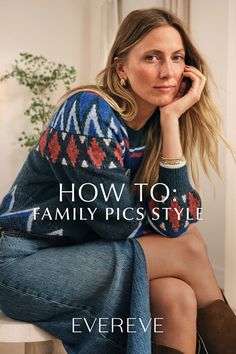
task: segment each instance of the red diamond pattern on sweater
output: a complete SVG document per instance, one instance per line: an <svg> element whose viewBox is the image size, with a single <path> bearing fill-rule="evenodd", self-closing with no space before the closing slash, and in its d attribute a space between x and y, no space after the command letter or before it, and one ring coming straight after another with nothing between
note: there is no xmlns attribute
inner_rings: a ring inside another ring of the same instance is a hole
<svg viewBox="0 0 236 354"><path fill-rule="evenodd" d="M70 138L69 144L68 145L66 151L69 157L71 163L74 168L76 165L77 158L80 152L75 142L75 140L73 134Z"/></svg>
<svg viewBox="0 0 236 354"><path fill-rule="evenodd" d="M196 198L194 197L193 193L189 192L188 194L189 200L189 210L194 220L196 220L197 216L197 208L200 207L200 201Z"/></svg>
<svg viewBox="0 0 236 354"><path fill-rule="evenodd" d="M172 199L171 202L170 208L172 208L168 211L169 219L169 220L172 225L173 230L176 232L179 230L180 224L180 220L178 220L178 215L176 211L177 209L178 213L180 213L180 218L183 214L183 212L180 212L181 208L178 203L175 196L175 200ZM176 210L173 209L176 208Z"/></svg>
<svg viewBox="0 0 236 354"><path fill-rule="evenodd" d="M49 128L47 128L43 134L40 139L39 145L39 149L41 154L41 156L43 156L45 147L46 146L47 138L49 132Z"/></svg>
<svg viewBox="0 0 236 354"><path fill-rule="evenodd" d="M116 141L116 147L114 153L114 154L121 165L123 166L124 162L123 164L122 153L122 149L120 145L120 143L119 145Z"/></svg>
<svg viewBox="0 0 236 354"><path fill-rule="evenodd" d="M48 148L50 155L52 163L55 163L57 161L59 154L61 150L61 149L58 138L58 132L55 132L52 138L48 144Z"/></svg>
<svg viewBox="0 0 236 354"><path fill-rule="evenodd" d="M100 147L96 139L97 138L92 138L92 142L88 150L88 155L89 155L91 160L97 168L100 168L102 164L102 162L106 155L105 153Z"/></svg>

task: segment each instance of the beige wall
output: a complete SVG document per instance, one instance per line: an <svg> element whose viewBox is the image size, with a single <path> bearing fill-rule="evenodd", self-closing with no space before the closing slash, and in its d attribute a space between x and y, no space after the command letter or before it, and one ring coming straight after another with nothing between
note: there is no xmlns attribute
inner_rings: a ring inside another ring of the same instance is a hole
<svg viewBox="0 0 236 354"><path fill-rule="evenodd" d="M199 48L205 57L210 68L217 87L217 91L213 86L212 91L223 119L223 127L225 132L226 123L227 119L226 104L227 97L226 93L227 81L226 70L228 50L227 43L228 34L227 30L228 12L228 1L219 0L215 1L209 0L208 1L201 0L197 1L191 1L191 5L190 22L193 36ZM224 282L224 254L225 232L225 183L216 177L213 180L215 187L215 196L211 185L204 175L202 175L201 182L204 207L204 221L200 226L208 245L209 254L211 259L218 279L222 287ZM220 152L220 164L225 178L225 161L226 153L225 149L221 147Z"/></svg>
<svg viewBox="0 0 236 354"><path fill-rule="evenodd" d="M224 132L231 143L235 146L236 137L234 128L235 102L234 96L236 75L234 62L236 53L235 48L236 37L235 16L236 14L235 1L230 0L226 1L220 0L215 1L211 0L206 1L202 0L191 1L191 19L190 19L193 35L205 56L212 71L218 90L213 89L214 96L222 116ZM202 230L207 241L210 256L218 279L221 285L225 288L227 296L232 306L236 309L236 265L235 261L236 249L236 233L234 221L236 216L234 205L235 187L234 183L236 175L235 165L231 157L224 147L220 148L220 163L223 174L223 181L214 178L216 190L215 199L210 184L203 176L202 178L205 207L204 212L206 221L201 226ZM227 160L227 171L226 168L226 158Z"/></svg>
<svg viewBox="0 0 236 354"><path fill-rule="evenodd" d="M230 303L236 311L236 217L236 206L235 202L236 198L236 165L232 163L231 157L227 155L226 164L226 204L225 217L226 219L225 236L225 289L226 295ZM235 96L236 68L235 64L236 50L236 4L235 0L229 0L229 5L228 12L229 16L228 23L228 42L227 40L228 47L227 70L226 72L227 76L227 114L226 131L228 139L232 142L234 142L234 148L236 145L236 136L235 121L236 103Z"/></svg>

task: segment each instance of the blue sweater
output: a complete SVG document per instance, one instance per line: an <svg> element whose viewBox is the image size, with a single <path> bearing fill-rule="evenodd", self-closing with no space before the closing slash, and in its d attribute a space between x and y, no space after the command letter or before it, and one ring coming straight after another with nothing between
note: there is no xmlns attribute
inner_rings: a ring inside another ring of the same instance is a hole
<svg viewBox="0 0 236 354"><path fill-rule="evenodd" d="M92 92L80 92L71 96L57 109L39 142L28 156L12 187L3 200L0 209L0 227L18 231L38 237L50 237L57 236L68 237L76 242L85 242L100 238L111 240L119 240L141 236L151 232L157 232L168 237L176 237L184 233L190 223L197 221L197 212L201 205L200 196L190 185L186 165L176 169L160 166L158 184L153 190L153 196L145 200L136 200L130 188L132 180L142 160L145 148L145 133L148 123L138 131L129 128L119 114L110 107L103 98ZM167 199L165 198L168 188L170 193Z"/></svg>

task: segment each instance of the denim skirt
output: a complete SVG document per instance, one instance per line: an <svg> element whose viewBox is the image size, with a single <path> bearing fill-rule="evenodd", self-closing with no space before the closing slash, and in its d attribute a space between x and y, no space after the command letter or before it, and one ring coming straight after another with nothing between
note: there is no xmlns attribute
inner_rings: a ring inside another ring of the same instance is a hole
<svg viewBox="0 0 236 354"><path fill-rule="evenodd" d="M56 237L49 239L37 237L32 238L13 235L5 231L0 238L0 309L7 315L12 318L32 323L45 330L61 340L68 354L119 354L123 353L132 354L151 354L151 327L145 326L150 321L149 284L145 258L142 248L136 239L116 241L97 240L81 244L76 244L65 238ZM132 328L127 326L128 321L132 321Z"/></svg>

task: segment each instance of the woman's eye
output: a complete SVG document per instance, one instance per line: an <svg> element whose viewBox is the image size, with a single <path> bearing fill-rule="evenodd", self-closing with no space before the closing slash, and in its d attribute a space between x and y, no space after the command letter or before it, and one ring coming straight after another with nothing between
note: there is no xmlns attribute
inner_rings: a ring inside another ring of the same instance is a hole
<svg viewBox="0 0 236 354"><path fill-rule="evenodd" d="M173 57L173 60L178 62L184 60L184 57L179 55L177 55Z"/></svg>
<svg viewBox="0 0 236 354"><path fill-rule="evenodd" d="M149 55L144 58L148 61L153 61L156 60L154 59L159 60L159 57L156 55Z"/></svg>

